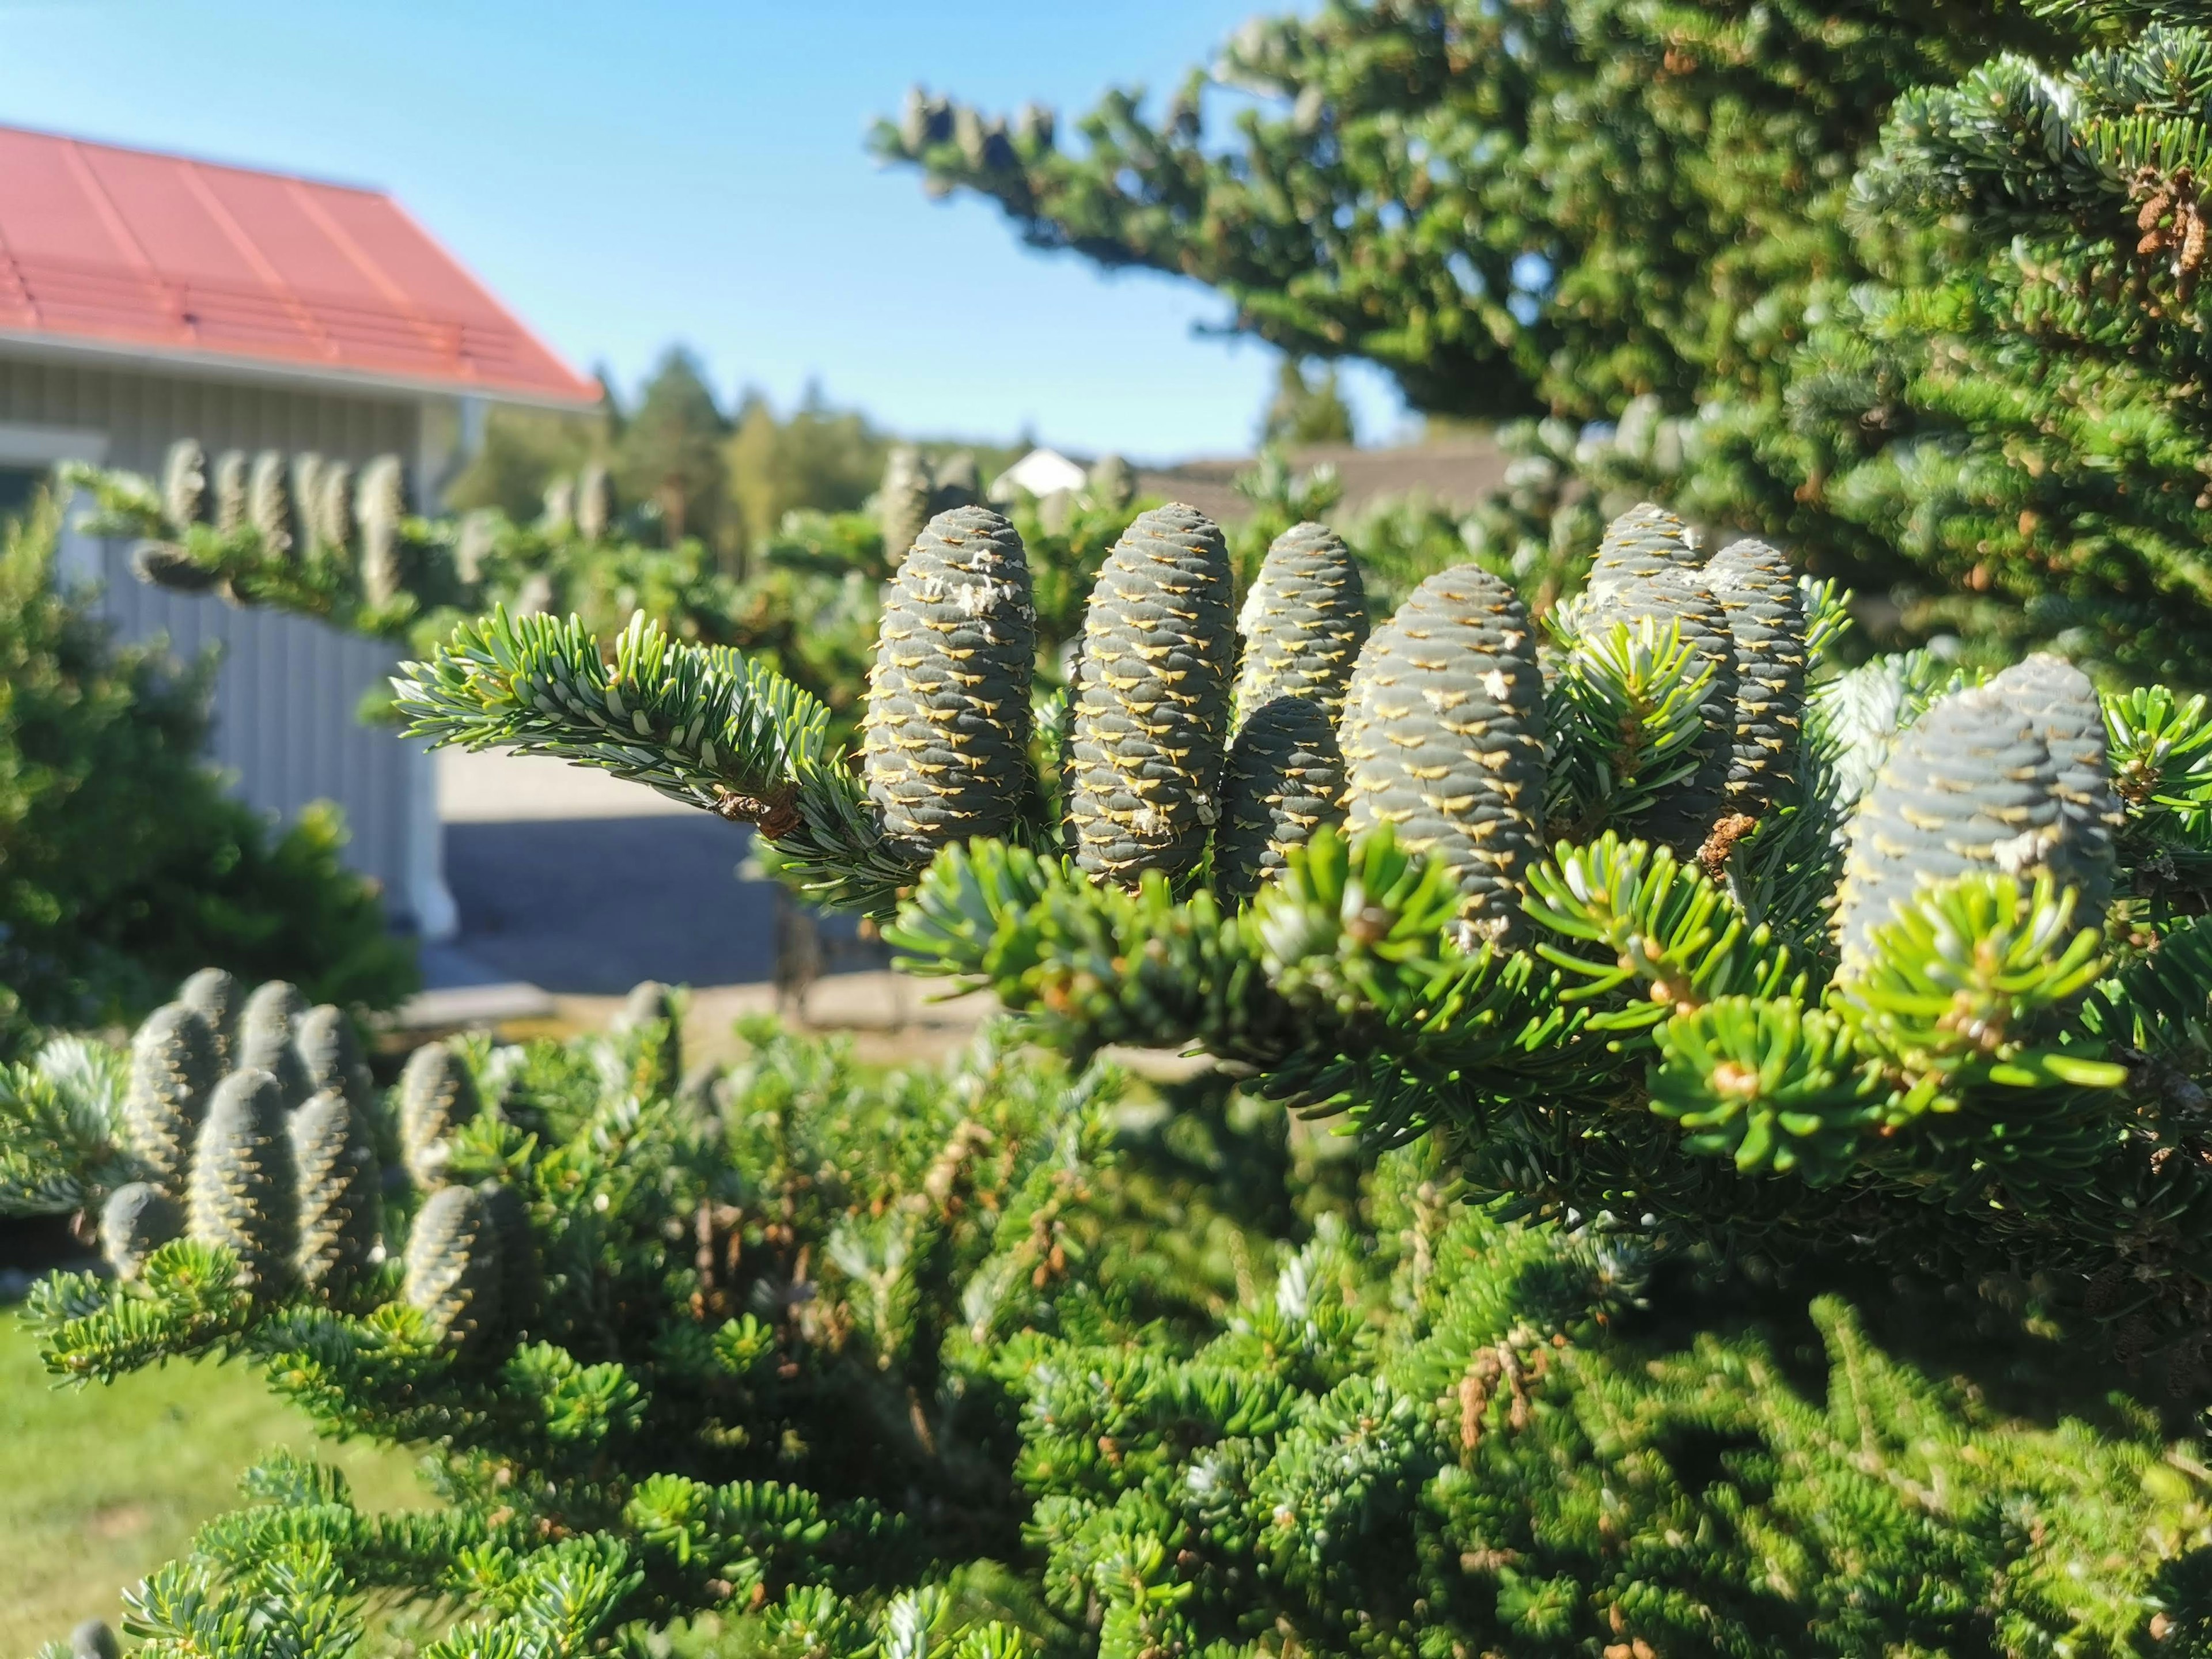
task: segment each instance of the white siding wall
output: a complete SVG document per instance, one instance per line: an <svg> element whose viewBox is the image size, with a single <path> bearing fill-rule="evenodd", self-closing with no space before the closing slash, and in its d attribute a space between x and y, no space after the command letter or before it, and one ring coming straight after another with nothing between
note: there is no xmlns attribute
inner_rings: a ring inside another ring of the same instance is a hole
<svg viewBox="0 0 2212 1659"><path fill-rule="evenodd" d="M350 833L346 861L381 884L393 920L436 935L451 930L435 816L434 775L428 757L387 727L364 726L355 716L362 696L390 673L400 653L391 645L359 639L302 619L144 586L131 575L123 546L75 550L105 586L103 606L125 640L165 635L178 654L190 658L211 643L222 648L211 742L213 761L234 776L240 797L282 820L318 799L337 804ZM417 470L423 458L422 410L414 402L299 392L283 387L194 380L183 376L39 362L0 360L0 460L8 459L8 434L75 432L103 437L107 463L153 475L175 437L195 436L212 453L226 447L311 449L358 463L378 453L398 452Z"/></svg>

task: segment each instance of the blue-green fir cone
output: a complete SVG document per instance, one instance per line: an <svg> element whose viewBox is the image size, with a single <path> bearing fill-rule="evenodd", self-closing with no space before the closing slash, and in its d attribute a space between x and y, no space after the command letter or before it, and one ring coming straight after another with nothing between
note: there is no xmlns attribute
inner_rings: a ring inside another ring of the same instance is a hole
<svg viewBox="0 0 2212 1659"><path fill-rule="evenodd" d="M183 1191L198 1128L222 1073L212 1032L201 1013L180 1001L162 1006L140 1025L132 1039L130 1072L123 1103L124 1125L131 1152L151 1182L175 1194Z"/></svg>
<svg viewBox="0 0 2212 1659"><path fill-rule="evenodd" d="M1728 808L1728 782L1734 764L1736 714L1735 647L1727 613L1699 570L1666 568L1618 581L1596 597L1583 613L1580 626L1595 633L1620 622L1635 629L1649 618L1662 634L1671 625L1710 672L1701 705L1703 733L1698 743L1696 769L1690 775L1663 789L1631 829L1637 834L1667 845L1685 856L1695 852Z"/></svg>
<svg viewBox="0 0 2212 1659"><path fill-rule="evenodd" d="M1069 809L1079 867L1128 886L1152 868L1178 878L1197 865L1217 820L1237 647L1229 557L1219 528L1192 507L1173 504L1138 515L1109 552L1091 593L1085 620L1081 683L1071 726Z"/></svg>
<svg viewBox="0 0 2212 1659"><path fill-rule="evenodd" d="M198 1012L208 1023L216 1049L218 1075L231 1069L231 1055L244 991L234 975L220 968L207 968L192 974L180 986L176 1000Z"/></svg>
<svg viewBox="0 0 2212 1659"><path fill-rule="evenodd" d="M1984 685L1945 696L1900 737L1851 817L1834 922L1846 972L1863 955L1874 927L1890 922L1921 886L1976 872L2002 870L2026 879L2047 870L2062 881L2069 879L2070 829L2059 783L2061 767L2030 720L1996 686Z"/></svg>
<svg viewBox="0 0 2212 1659"><path fill-rule="evenodd" d="M293 1267L299 1283L329 1296L343 1295L368 1267L381 1223L381 1174L363 1115L341 1089L327 1087L289 1115L297 1234Z"/></svg>
<svg viewBox="0 0 2212 1659"><path fill-rule="evenodd" d="M896 571L924 531L930 518L933 484L929 467L917 449L901 444L890 449L878 495L878 514L885 563Z"/></svg>
<svg viewBox="0 0 2212 1659"><path fill-rule="evenodd" d="M986 507L969 505L938 515L925 526L887 588L867 698L862 769L887 838L908 848L917 862L947 842L1004 836L1012 828L1028 791L1036 620L1026 558L1019 537L1005 518Z"/></svg>
<svg viewBox="0 0 2212 1659"><path fill-rule="evenodd" d="M97 1619L83 1620L73 1629L70 1638L70 1659L119 1659L120 1650L115 1636L104 1621Z"/></svg>
<svg viewBox="0 0 2212 1659"><path fill-rule="evenodd" d="M246 516L252 528L259 534L264 552L274 559L287 556L293 548L296 518L292 495L291 471L288 458L280 451L264 451L254 456L247 482Z"/></svg>
<svg viewBox="0 0 2212 1659"><path fill-rule="evenodd" d="M2087 922L2101 916L2111 896L2116 856L2113 837L2124 816L2111 777L2102 705L2093 683L2081 670L2054 654L2037 653L1996 675L1989 685L2044 739L2057 768L2057 787L2070 831L2065 853L2053 860L2056 872L2080 890L2081 919Z"/></svg>
<svg viewBox="0 0 2212 1659"><path fill-rule="evenodd" d="M476 1189L496 1241L500 1274L499 1310L501 1326L511 1334L526 1331L536 1316L542 1285L541 1272L527 1202L512 1187L495 1180L480 1182Z"/></svg>
<svg viewBox="0 0 2212 1659"><path fill-rule="evenodd" d="M206 455L198 441L185 437L171 444L165 457L161 482L162 515L171 527L179 532L206 519L210 508Z"/></svg>
<svg viewBox="0 0 2212 1659"><path fill-rule="evenodd" d="M1249 714L1231 745L1224 778L1223 816L1215 846L1216 882L1225 897L1242 902L1281 868L1290 850L1304 844L1317 828L1342 821L1346 766L1333 720L1321 702L1283 694Z"/></svg>
<svg viewBox="0 0 2212 1659"><path fill-rule="evenodd" d="M287 1109L278 1081L264 1069L236 1070L216 1086L197 1140L188 1190L187 1234L197 1243L228 1248L240 1260L241 1281L262 1294L279 1289L288 1275L295 1241L294 1187Z"/></svg>
<svg viewBox="0 0 2212 1659"><path fill-rule="evenodd" d="M1726 781L1728 810L1757 817L1786 797L1796 783L1807 663L1803 601L1796 574L1785 556L1765 543L1747 538L1720 550L1705 568L1704 576L1725 613L1733 641L1735 683L1732 759Z"/></svg>
<svg viewBox="0 0 2212 1659"><path fill-rule="evenodd" d="M295 1024L293 1040L310 1094L333 1089L341 1091L357 1111L367 1113L372 1103L373 1082L350 1019L336 1006L325 1004L309 1009Z"/></svg>
<svg viewBox="0 0 2212 1659"><path fill-rule="evenodd" d="M1533 629L1520 599L1503 580L1471 564L1430 576L1369 640L1355 672L1340 736L1346 763L1348 828L1355 836L1387 822L1405 847L1441 857L1455 871L1463 895L1462 915L1478 934L1510 944L1521 933L1520 904L1527 869L1543 854L1547 730L1544 693Z"/></svg>
<svg viewBox="0 0 2212 1659"><path fill-rule="evenodd" d="M399 1131L402 1152L410 1175L417 1187L428 1191L446 1182L447 1143L452 1133L473 1120L480 1107L473 1080L466 1066L444 1043L434 1042L419 1048L410 1057L400 1079Z"/></svg>
<svg viewBox="0 0 2212 1659"><path fill-rule="evenodd" d="M482 1198L472 1188L446 1185L430 1195L415 1218L405 1251L404 1294L406 1302L423 1314L433 1332L448 1346L465 1351L488 1334L499 1322L502 1275L497 1235Z"/></svg>
<svg viewBox="0 0 2212 1659"><path fill-rule="evenodd" d="M1316 702L1333 723L1340 719L1350 677L1370 629L1364 585L1356 560L1341 538L1324 525L1307 521L1292 526L1274 539L1247 595L1238 622L1243 649L1236 686L1237 718L1241 724L1276 697L1289 695Z"/></svg>
<svg viewBox="0 0 2212 1659"><path fill-rule="evenodd" d="M214 524L218 532L228 538L248 527L252 460L244 451L232 450L221 453L213 470Z"/></svg>
<svg viewBox="0 0 2212 1659"><path fill-rule="evenodd" d="M1613 520L1604 532L1588 580L1588 590L1594 596L1625 583L1669 570L1695 570L1704 563L1693 531L1675 514L1650 502L1638 504Z"/></svg>
<svg viewBox="0 0 2212 1659"><path fill-rule="evenodd" d="M108 1198L101 1211L100 1231L103 1255L119 1280L136 1281L147 1258L162 1245L182 1236L185 1222L184 1209L171 1194L147 1182L133 1182L118 1188Z"/></svg>
<svg viewBox="0 0 2212 1659"><path fill-rule="evenodd" d="M271 1073L282 1087L288 1109L304 1103L313 1089L295 1041L299 1024L309 1010L303 995L289 981L273 981L262 984L246 999L240 1015L232 1059L234 1070L258 1069Z"/></svg>
<svg viewBox="0 0 2212 1659"><path fill-rule="evenodd" d="M673 1092L683 1079L683 1054L681 1029L668 988L659 981L647 980L635 985L627 997L619 1023L623 1028L635 1032L657 1024L664 1030L652 1060L652 1093Z"/></svg>
<svg viewBox="0 0 2212 1659"><path fill-rule="evenodd" d="M398 456L387 454L374 457L362 467L356 489L354 514L359 549L355 568L362 599L371 605L385 605L397 598L404 584L403 548L400 538L407 507L404 466Z"/></svg>

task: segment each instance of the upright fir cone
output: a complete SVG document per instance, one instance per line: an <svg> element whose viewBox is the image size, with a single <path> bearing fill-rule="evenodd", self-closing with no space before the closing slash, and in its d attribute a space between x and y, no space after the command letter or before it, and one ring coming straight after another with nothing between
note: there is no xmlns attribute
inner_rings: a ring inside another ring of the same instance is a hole
<svg viewBox="0 0 2212 1659"><path fill-rule="evenodd" d="M1613 583L1582 612L1580 625L1587 630L1606 629L1619 622L1635 629L1648 618L1662 632L1671 624L1711 672L1700 704L1703 727L1695 772L1661 793L1634 830L1687 856L1699 847L1728 808L1727 784L1735 760L1736 709L1735 647L1727 613L1699 570L1668 568Z"/></svg>
<svg viewBox="0 0 2212 1659"><path fill-rule="evenodd" d="M177 534L205 520L209 512L207 465L204 451L196 439L182 438L171 444L165 457L161 483L162 514L167 523Z"/></svg>
<svg viewBox="0 0 2212 1659"><path fill-rule="evenodd" d="M131 1150L154 1184L174 1194L184 1191L195 1140L222 1070L214 1036L202 1014L181 1002L172 1002L155 1011L135 1032L122 1116Z"/></svg>
<svg viewBox="0 0 2212 1659"><path fill-rule="evenodd" d="M316 515L327 462L319 453L309 451L294 453L289 461L289 493L294 512L293 534L295 547L303 552L314 549L319 540Z"/></svg>
<svg viewBox="0 0 2212 1659"><path fill-rule="evenodd" d="M641 1099L650 1099L674 1093L682 1081L683 1054L680 1024L669 988L658 981L642 981L629 992L618 1023L622 1030L640 1036L657 1027L660 1034L648 1052L640 1052L633 1086Z"/></svg>
<svg viewBox="0 0 2212 1659"><path fill-rule="evenodd" d="M368 1269L377 1239L381 1217L381 1176L363 1115L340 1089L326 1087L289 1115L298 1235L292 1266L300 1283L326 1296L343 1296Z"/></svg>
<svg viewBox="0 0 2212 1659"><path fill-rule="evenodd" d="M1588 580L1588 589L1593 598L1616 586L1669 570L1698 569L1704 562L1692 530L1674 513L1646 501L1614 518L1604 532Z"/></svg>
<svg viewBox="0 0 2212 1659"><path fill-rule="evenodd" d="M399 1133L403 1155L411 1178L424 1191L447 1182L447 1141L452 1133L474 1120L480 1107L473 1080L465 1066L445 1044L433 1042L410 1055L400 1079Z"/></svg>
<svg viewBox="0 0 2212 1659"><path fill-rule="evenodd" d="M987 507L966 507L939 515L922 530L887 588L866 702L862 769L887 839L907 848L918 863L946 842L1003 836L1012 828L1028 790L1036 620L1024 550L1011 523Z"/></svg>
<svg viewBox="0 0 2212 1659"><path fill-rule="evenodd" d="M1851 817L1834 922L1846 974L1864 956L1875 927L1889 923L1922 886L1977 872L2002 871L2026 880L2047 869L2060 881L2077 878L2072 826L2060 782L2062 767L2031 720L1991 684L1944 696L1899 738Z"/></svg>
<svg viewBox="0 0 2212 1659"><path fill-rule="evenodd" d="M215 527L226 538L244 530L251 522L250 509L252 459L244 451L232 450L222 453L216 459L213 473Z"/></svg>
<svg viewBox="0 0 2212 1659"><path fill-rule="evenodd" d="M613 493L608 470L602 463L588 462L578 474L574 502L574 520L578 533L588 541L599 541L606 536L614 517Z"/></svg>
<svg viewBox="0 0 2212 1659"><path fill-rule="evenodd" d="M231 1060L242 993L238 981L224 969L207 967L189 976L179 988L177 1000L195 1010L207 1021L216 1048L217 1076L232 1069Z"/></svg>
<svg viewBox="0 0 2212 1659"><path fill-rule="evenodd" d="M526 1331L536 1319L542 1287L542 1275L528 1205L522 1196L506 1183L489 1180L480 1183L476 1189L497 1243L501 1283L499 1304L501 1327L511 1334Z"/></svg>
<svg viewBox="0 0 2212 1659"><path fill-rule="evenodd" d="M1477 933L1510 945L1521 933L1520 904L1528 865L1543 855L1547 728L1545 696L1533 629L1520 599L1503 580L1468 564L1430 576L1367 643L1354 674L1341 727L1349 827L1354 834L1389 823L1403 846L1443 857L1457 875L1464 896L1462 914Z"/></svg>
<svg viewBox="0 0 2212 1659"><path fill-rule="evenodd" d="M349 1018L336 1006L325 1004L313 1007L300 1018L294 1028L293 1041L311 1094L333 1089L342 1093L356 1111L367 1114L373 1103L374 1084Z"/></svg>
<svg viewBox="0 0 2212 1659"><path fill-rule="evenodd" d="M1076 830L1078 864L1084 871L1131 886L1150 868L1177 878L1197 865L1218 817L1236 644L1230 562L1219 528L1193 507L1175 503L1139 514L1110 550L1091 596L1085 622L1081 680L1073 715L1069 767L1069 815Z"/></svg>
<svg viewBox="0 0 2212 1659"><path fill-rule="evenodd" d="M1324 525L1305 521L1285 531L1271 544L1238 618L1243 649L1237 682L1236 705L1240 724L1276 697L1287 695L1314 701L1334 723L1341 718L1346 688L1369 630L1364 583L1355 558L1341 538Z"/></svg>
<svg viewBox="0 0 2212 1659"><path fill-rule="evenodd" d="M217 1086L198 1135L191 1172L187 1208L187 1235L197 1243L229 1248L240 1261L240 1280L261 1295L279 1291L289 1272L295 1241L294 1187L285 1102L276 1079L264 1070L235 1070Z"/></svg>
<svg viewBox="0 0 2212 1659"><path fill-rule="evenodd" d="M462 1352L476 1346L498 1324L503 1278L497 1232L478 1192L467 1187L445 1186L432 1194L415 1218L405 1254L404 1297L407 1303L422 1312L433 1332L447 1345Z"/></svg>
<svg viewBox="0 0 2212 1659"><path fill-rule="evenodd" d="M930 520L934 483L927 463L918 449L900 444L890 449L878 496L878 514L886 565L896 572Z"/></svg>
<svg viewBox="0 0 2212 1659"><path fill-rule="evenodd" d="M2057 769L2056 786L2070 831L2063 852L2053 856L2052 866L2057 878L2080 890L2081 920L2094 924L2108 904L2115 872L2114 836L2124 819L2123 809L2112 785L2101 702L2088 676L2063 659L2039 652L1998 673L1988 685L2011 709L2025 718L2050 750Z"/></svg>
<svg viewBox="0 0 2212 1659"><path fill-rule="evenodd" d="M1732 758L1726 782L1727 810L1758 817L1785 796L1795 785L1807 668L1805 613L1797 580L1784 555L1761 541L1742 538L1719 550L1705 568L1704 576L1725 613L1734 645L1735 682Z"/></svg>
<svg viewBox="0 0 2212 1659"><path fill-rule="evenodd" d="M1231 746L1225 772L1223 820L1214 844L1216 883L1225 897L1242 902L1284 866L1289 851L1305 843L1316 829L1344 818L1345 763L1332 718L1320 702L1286 694L1249 713Z"/></svg>
<svg viewBox="0 0 2212 1659"><path fill-rule="evenodd" d="M290 469L287 457L280 451L261 451L253 458L247 483L246 516L252 528L258 532L264 554L274 561L289 557L294 550L296 515L291 490Z"/></svg>
<svg viewBox="0 0 2212 1659"><path fill-rule="evenodd" d="M234 1059L234 1069L258 1069L269 1072L279 1083L288 1109L303 1103L314 1090L295 1042L299 1023L308 1011L304 996L289 981L273 981L262 983L246 1000L240 1016Z"/></svg>
<svg viewBox="0 0 2212 1659"><path fill-rule="evenodd" d="M341 459L325 462L317 475L314 495L305 505L313 541L326 557L337 562L349 557L356 533L354 508L355 477L353 466Z"/></svg>
<svg viewBox="0 0 2212 1659"><path fill-rule="evenodd" d="M133 1182L116 1189L104 1204L99 1225L103 1255L118 1279L130 1283L138 1279L147 1258L161 1246L182 1236L185 1213L173 1197L148 1182Z"/></svg>
<svg viewBox="0 0 2212 1659"><path fill-rule="evenodd" d="M374 457L362 468L356 492L355 515L360 543L358 576L363 601L374 607L387 605L397 598L404 584L400 535L407 508L404 468L398 456L386 454Z"/></svg>

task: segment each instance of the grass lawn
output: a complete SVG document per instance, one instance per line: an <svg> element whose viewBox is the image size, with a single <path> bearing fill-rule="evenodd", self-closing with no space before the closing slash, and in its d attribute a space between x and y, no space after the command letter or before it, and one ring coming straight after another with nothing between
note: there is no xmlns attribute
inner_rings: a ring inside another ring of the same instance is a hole
<svg viewBox="0 0 2212 1659"><path fill-rule="evenodd" d="M0 1307L0 1659L20 1659L87 1617L100 1616L119 1629L121 1589L178 1553L200 1522L235 1504L238 1474L276 1445L306 1450L313 1440L306 1416L271 1397L244 1365L172 1364L104 1387L57 1391L11 1310ZM414 1455L365 1446L323 1444L319 1454L343 1470L364 1509L418 1507L430 1500L414 1476Z"/></svg>

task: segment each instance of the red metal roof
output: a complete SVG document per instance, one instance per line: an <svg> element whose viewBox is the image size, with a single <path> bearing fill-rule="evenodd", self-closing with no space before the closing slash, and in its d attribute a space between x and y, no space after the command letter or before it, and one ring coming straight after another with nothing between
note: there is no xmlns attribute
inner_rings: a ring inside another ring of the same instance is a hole
<svg viewBox="0 0 2212 1659"><path fill-rule="evenodd" d="M0 335L427 388L563 404L596 402L599 392L545 347L396 204L381 192L0 126Z"/></svg>

